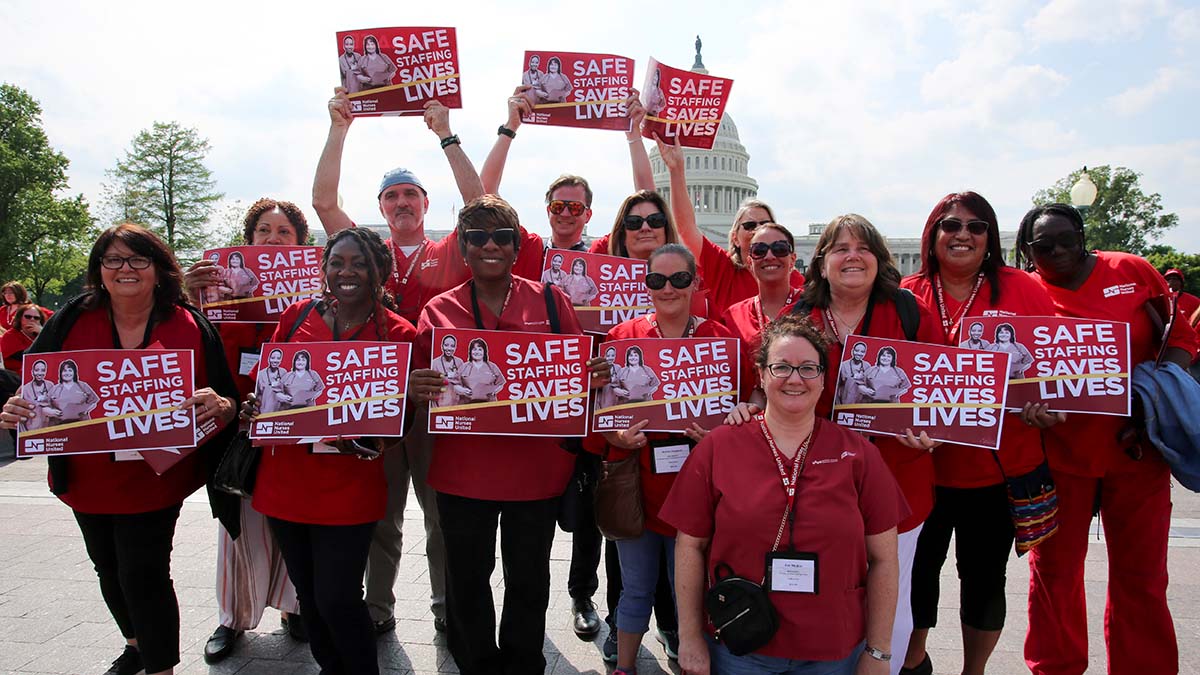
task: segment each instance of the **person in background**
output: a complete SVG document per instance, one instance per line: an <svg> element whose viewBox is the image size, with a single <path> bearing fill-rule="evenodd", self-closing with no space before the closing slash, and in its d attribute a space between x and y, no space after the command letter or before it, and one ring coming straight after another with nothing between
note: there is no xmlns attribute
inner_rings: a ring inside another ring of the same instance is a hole
<svg viewBox="0 0 1200 675"><path fill-rule="evenodd" d="M46 316L37 305L31 304L17 305L16 321L12 329L0 336L0 354L2 354L4 368L19 374L22 369L21 357L40 333L46 320Z"/></svg>

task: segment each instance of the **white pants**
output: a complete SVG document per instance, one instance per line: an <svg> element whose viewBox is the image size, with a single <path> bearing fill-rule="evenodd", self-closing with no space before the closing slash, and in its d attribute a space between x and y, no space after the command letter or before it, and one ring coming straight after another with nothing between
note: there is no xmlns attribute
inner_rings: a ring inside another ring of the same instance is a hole
<svg viewBox="0 0 1200 675"><path fill-rule="evenodd" d="M899 580L898 585L898 593L891 645L892 658L889 664L891 675L897 675L903 665L913 627L913 619L911 607L911 589L912 569L919 536L923 528L923 524L907 532L898 535Z"/></svg>
<svg viewBox="0 0 1200 675"><path fill-rule="evenodd" d="M251 508L251 499L241 499L241 534L235 542L222 526L218 525L217 568L216 586L220 625L241 631L257 628L266 605L293 615L300 612L295 589L288 576L284 561L264 516Z"/></svg>

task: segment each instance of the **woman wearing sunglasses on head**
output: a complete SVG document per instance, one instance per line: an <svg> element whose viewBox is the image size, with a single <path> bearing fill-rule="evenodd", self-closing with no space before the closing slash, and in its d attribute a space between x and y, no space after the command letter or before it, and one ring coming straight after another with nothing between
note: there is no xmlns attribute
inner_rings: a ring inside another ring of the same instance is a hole
<svg viewBox="0 0 1200 675"><path fill-rule="evenodd" d="M1004 479L1028 474L1044 462L1040 429L1061 421L1063 415L1048 413L1046 404L1028 404L1022 412L1004 414L1000 450L995 454L955 444L945 444L932 453L936 475L936 502L920 536L914 566L912 599L915 628L905 658L906 672L928 675L933 668L925 647L930 628L936 625L941 571L953 533L960 586L960 617L963 638L964 675L981 675L1000 636L1005 617L1006 568L1015 533ZM987 315L1051 316L1055 311L1045 291L1025 272L1006 265L1003 258L995 212L987 200L973 191L948 194L929 213L922 237L922 268L901 283L937 311L932 343L956 346L971 338L971 318Z"/></svg>
<svg viewBox="0 0 1200 675"><path fill-rule="evenodd" d="M640 537L616 542L623 586L616 612L618 652L616 673L633 674L642 638L647 630L661 571L660 560L665 553L667 581L673 581L675 529L656 517L679 469L657 462L655 458L681 446L691 446L708 432L694 423L685 434L643 433L648 420L639 420L628 429L604 433L603 452L611 462L638 453L646 530ZM696 263L691 253L680 244L666 244L651 254L645 281L654 309L652 313L624 322L610 330L604 341L637 338L734 337L721 323L693 315L690 310L695 284ZM626 364L622 371L622 381L629 392L629 400L646 400L651 395L630 382L639 368L653 373L643 362L641 352L630 346L625 355Z"/></svg>
<svg viewBox="0 0 1200 675"><path fill-rule="evenodd" d="M1143 423L1132 417L1074 414L1062 424L1046 431L1045 438L1059 503L1059 532L1033 550L1030 561L1029 628L1025 642L1025 663L1035 675L1079 674L1088 669L1087 611L1085 605L1084 574L1088 529L1096 508L1104 525L1109 574L1104 629L1109 673L1179 673L1178 645L1167 597L1167 545L1171 511L1170 472L1162 457L1149 442L1138 441ZM1057 315L1128 322L1131 366L1156 358L1161 342L1145 304L1149 301L1169 294L1169 287L1153 267L1142 258L1124 253L1086 250L1083 219L1075 208L1062 203L1032 208L1025 216L1017 233L1021 256L1052 300ZM1164 356L1186 370L1198 341L1186 318L1177 313Z"/></svg>

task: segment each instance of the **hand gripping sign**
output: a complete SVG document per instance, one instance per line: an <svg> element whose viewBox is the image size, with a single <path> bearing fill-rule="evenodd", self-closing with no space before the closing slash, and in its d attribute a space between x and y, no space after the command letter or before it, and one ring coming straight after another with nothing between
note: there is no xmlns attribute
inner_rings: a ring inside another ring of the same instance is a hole
<svg viewBox="0 0 1200 675"><path fill-rule="evenodd" d="M853 429L901 437L907 428L917 435L924 431L934 440L994 449L999 447L1010 358L1010 353L980 351L898 340L851 335L846 339L845 361L830 366L838 369L838 382L834 400L834 422Z"/></svg>
<svg viewBox="0 0 1200 675"><path fill-rule="evenodd" d="M254 390L261 410L251 427L250 437L258 445L305 443L331 439L367 436L400 437L402 432L411 349L408 343L361 341L349 341L263 344Z"/></svg>
<svg viewBox="0 0 1200 675"><path fill-rule="evenodd" d="M449 384L443 395L429 404L429 433L439 433L566 437L586 436L590 376L586 364L591 352L592 337L587 336L444 328L434 328L432 337L433 351L431 368L442 373Z"/></svg>
<svg viewBox="0 0 1200 675"><path fill-rule="evenodd" d="M1026 402L1047 403L1051 411L1089 413L1129 416L1131 400L1131 371L1128 324L1123 322L1057 317L1000 317L984 316L964 318L961 347L993 351L1004 351L1011 354L1007 401L1007 408L1020 410Z"/></svg>
<svg viewBox="0 0 1200 675"><path fill-rule="evenodd" d="M201 290L201 305L206 318L214 322L247 323L275 323L286 308L296 301L319 296L322 280L320 265L322 248L317 246L239 246L206 250L203 257L216 265L218 283Z"/></svg>
<svg viewBox="0 0 1200 675"><path fill-rule="evenodd" d="M718 427L737 402L740 351L737 338L636 338L610 341L601 344L601 353L613 364L610 384L597 391L591 429L595 432L624 430L644 419L650 421L643 431L684 432L695 423L706 429Z"/></svg>
<svg viewBox="0 0 1200 675"><path fill-rule="evenodd" d="M647 114L641 135L652 139L655 132L666 144L674 144L676 139L685 146L712 150L734 80L669 67L651 58L645 85L640 95Z"/></svg>
<svg viewBox="0 0 1200 675"><path fill-rule="evenodd" d="M436 99L449 108L462 108L462 102L455 28L447 27L395 27L342 31L337 33L338 59L341 84L348 92L352 116L421 115L427 102Z"/></svg>
<svg viewBox="0 0 1200 675"><path fill-rule="evenodd" d="M567 296L574 307L584 331L604 335L608 330L625 321L648 313L653 307L644 283L646 262L615 256L560 249L547 249L541 282L558 286Z"/></svg>
<svg viewBox="0 0 1200 675"><path fill-rule="evenodd" d="M86 454L130 450L147 450L194 447L196 441L195 410L179 408L192 394L194 386L193 355L192 350L90 350L26 355L23 360L23 377L19 395L34 405L35 417L18 425L17 456Z"/></svg>
<svg viewBox="0 0 1200 675"><path fill-rule="evenodd" d="M525 51L521 83L530 87L525 93L533 109L533 113L522 118L522 122L529 124L604 129L628 131L632 127L626 102L633 86L634 60L616 55L547 51Z"/></svg>

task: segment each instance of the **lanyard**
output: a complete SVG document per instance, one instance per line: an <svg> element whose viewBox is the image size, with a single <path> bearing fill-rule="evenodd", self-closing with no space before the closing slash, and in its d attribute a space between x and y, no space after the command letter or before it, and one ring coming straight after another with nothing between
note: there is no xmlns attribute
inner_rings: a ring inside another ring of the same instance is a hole
<svg viewBox="0 0 1200 675"><path fill-rule="evenodd" d="M114 349L124 349L116 325L116 323L110 307L109 312L110 325ZM149 344L154 323L154 319L152 315L147 321L142 341L133 349L144 349Z"/></svg>
<svg viewBox="0 0 1200 675"><path fill-rule="evenodd" d="M863 317L860 321L860 335L869 335L870 327L875 301L875 296L873 292L869 297L866 310ZM840 335L830 305L823 310L823 314L826 324L830 326L836 341L840 344L844 344Z"/></svg>
<svg viewBox="0 0 1200 675"><path fill-rule="evenodd" d="M771 551L777 551L780 542L785 524L794 521L794 512L797 482L805 467L808 450L816 425L814 419L814 425L805 441L801 444L793 461L792 474L789 476L785 468L782 454L778 449L768 427L765 422L765 414L759 413L756 418L770 449L780 475L782 485L787 497L786 501L787 506ZM795 549L792 544L793 528L789 528L789 549Z"/></svg>
<svg viewBox="0 0 1200 675"><path fill-rule="evenodd" d="M392 271L392 279L396 286L396 291L397 295L403 295L411 275L421 258L422 254L430 240L425 239L411 257L411 261L403 277L400 276L398 268L402 259L401 255L402 251L394 242L390 241L395 264ZM399 297L396 302L399 303Z"/></svg>
<svg viewBox="0 0 1200 675"><path fill-rule="evenodd" d="M764 330L767 326L769 322L763 309L761 295L755 297L755 302L754 306L757 312L758 325L759 330ZM785 309L792 304L794 296L799 289L790 289L783 307ZM835 332L836 335L836 327Z"/></svg>
<svg viewBox="0 0 1200 675"><path fill-rule="evenodd" d="M983 272L979 272L974 286L969 296L953 317L949 316L946 307L940 275L934 275L935 298L942 326L948 340L957 342L956 335L959 333L962 321L967 315L982 285L984 278Z"/></svg>
<svg viewBox="0 0 1200 675"><path fill-rule="evenodd" d="M483 324L480 307L477 296L474 280L471 280L470 287L470 295L475 322L477 330L487 330ZM510 284L503 303L500 310L496 315L497 321L497 326L494 330L499 330L500 317L507 306L511 298L513 285L510 279Z"/></svg>
<svg viewBox="0 0 1200 675"><path fill-rule="evenodd" d="M692 337L696 329L696 324L694 316L689 315L688 321L682 338L688 338ZM660 328L656 318L656 314L647 315L647 319L657 334L659 338L665 338Z"/></svg>

